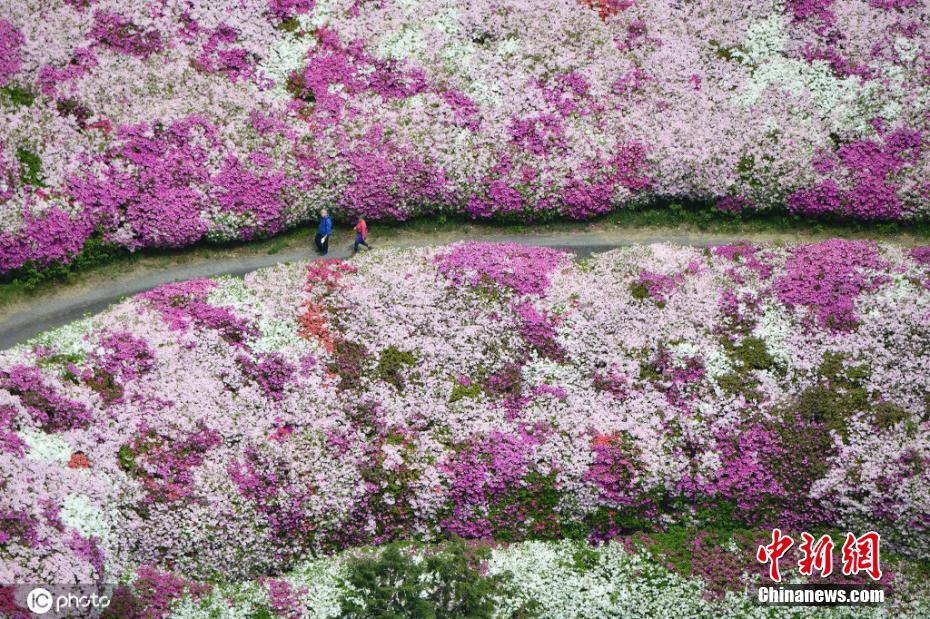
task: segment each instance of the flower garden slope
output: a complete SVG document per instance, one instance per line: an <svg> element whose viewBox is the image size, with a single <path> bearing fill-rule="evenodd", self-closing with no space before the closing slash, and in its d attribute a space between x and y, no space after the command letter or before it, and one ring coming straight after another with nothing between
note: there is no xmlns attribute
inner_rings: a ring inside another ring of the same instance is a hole
<svg viewBox="0 0 930 619"><path fill-rule="evenodd" d="M125 248L186 246L204 239L254 239L305 222L326 206L341 218L400 219L441 211L532 220L556 215L581 219L656 199L716 200L725 211L780 209L808 215L832 214L858 220L926 220L928 199L928 9L926 3L831 0L812 2L595 2L572 0L477 2L451 9L447 2L390 2L227 0L192 7L186 2L32 0L0 6L0 273L67 262L92 238Z"/></svg>
<svg viewBox="0 0 930 619"><path fill-rule="evenodd" d="M576 262L556 250L504 244L478 244L367 253L350 262L335 260L279 266L234 278L168 284L0 355L1 575L16 582L96 582L132 576L172 580L171 590L189 590L207 580L261 577L296 565L304 555L399 539L490 538L507 541L572 537L608 539L638 531L654 536L671 526L762 531L777 525L786 530L878 529L886 552L922 561L930 557L930 539L922 526L930 495L927 376L930 372L930 275L925 248L908 250L871 243L833 240L813 245L784 247L741 245L704 249L654 245L620 249ZM825 279L821 270L828 264L848 265Z"/></svg>

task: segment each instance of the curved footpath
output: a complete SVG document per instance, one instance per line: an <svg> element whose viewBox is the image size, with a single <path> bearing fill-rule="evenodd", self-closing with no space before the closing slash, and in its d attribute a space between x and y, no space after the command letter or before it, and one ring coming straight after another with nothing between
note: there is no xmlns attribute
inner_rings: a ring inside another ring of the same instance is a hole
<svg viewBox="0 0 930 619"><path fill-rule="evenodd" d="M78 286L62 286L53 292L36 296L7 309L0 309L0 351L30 339L40 333L102 310L126 297L172 282L225 275L241 276L249 272L279 263L316 259L317 255L308 244L306 248L272 254L256 254L217 259L206 259L168 268L142 267L107 281L106 285L85 290ZM375 247L413 247L443 244L462 240L517 243L565 249L582 256L619 247L640 244L664 243L698 246L709 246L732 243L740 240L762 242L811 242L828 238L826 234L808 236L788 233L754 234L650 233L632 228L598 232L564 232L556 234L492 235L449 234L415 235L401 240L382 243L372 242ZM348 258L351 253L351 244L340 241L331 246L328 258ZM901 242L897 237L891 237L888 242Z"/></svg>

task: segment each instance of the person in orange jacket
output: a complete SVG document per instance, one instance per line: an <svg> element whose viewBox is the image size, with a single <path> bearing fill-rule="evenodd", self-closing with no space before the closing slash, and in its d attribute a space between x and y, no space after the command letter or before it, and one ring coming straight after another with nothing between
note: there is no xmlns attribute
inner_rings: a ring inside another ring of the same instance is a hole
<svg viewBox="0 0 930 619"><path fill-rule="evenodd" d="M367 223L361 215L360 215L354 228L356 235L353 250L353 254L357 253L360 245L364 245L367 249L371 249L370 245L366 242L368 231Z"/></svg>

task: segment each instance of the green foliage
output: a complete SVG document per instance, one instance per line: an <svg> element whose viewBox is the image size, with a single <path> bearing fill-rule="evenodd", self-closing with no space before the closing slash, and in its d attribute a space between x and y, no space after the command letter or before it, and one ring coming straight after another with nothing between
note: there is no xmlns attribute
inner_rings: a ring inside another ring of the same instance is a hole
<svg viewBox="0 0 930 619"><path fill-rule="evenodd" d="M703 529L676 524L662 531L634 535L631 541L634 546L645 549L655 562L685 577L700 577L705 581L710 592L721 595L739 585L739 574L751 573L755 567L755 549L769 531L743 528Z"/></svg>
<svg viewBox="0 0 930 619"><path fill-rule="evenodd" d="M281 239L271 244L266 251L266 255L275 255L284 249L286 249L288 245L287 240Z"/></svg>
<svg viewBox="0 0 930 619"><path fill-rule="evenodd" d="M81 384L81 377L77 373L75 368L66 367L61 373L62 379L71 383L77 385Z"/></svg>
<svg viewBox="0 0 930 619"><path fill-rule="evenodd" d="M472 399L476 398L480 395L482 390L480 385L476 382L473 382L466 386L460 383L456 382L453 386L448 402L453 403L462 399Z"/></svg>
<svg viewBox="0 0 930 619"><path fill-rule="evenodd" d="M415 467L405 466L394 468L385 468L383 460L377 459L359 467L361 478L372 488L367 497L368 509L379 515L375 523L375 536L386 537L393 532L404 529L409 522L413 508L410 503L415 497L414 486L421 475ZM412 447L404 434L391 432L384 439L385 444L399 446L403 451L403 459L408 463L412 458ZM368 436L372 436L378 431L374 423L370 422L361 426Z"/></svg>
<svg viewBox="0 0 930 619"><path fill-rule="evenodd" d="M757 389L759 382L750 375L744 372L729 372L716 378L717 385L726 393L733 395L742 395L749 401L756 401L760 400L762 396L761 392Z"/></svg>
<svg viewBox="0 0 930 619"><path fill-rule="evenodd" d="M640 363L639 380L658 381L662 379L662 375L654 361L642 361Z"/></svg>
<svg viewBox="0 0 930 619"><path fill-rule="evenodd" d="M784 497L773 496L765 501L770 505L769 512L783 509L812 518L816 516L814 511L805 509L812 485L827 475L830 467L830 461L835 451L832 434L822 431L814 431L808 426L798 423L798 414L790 408L782 418L782 422L773 425L782 453L766 453L762 455L762 466L769 470L777 482L784 489ZM811 527L823 523L811 521Z"/></svg>
<svg viewBox="0 0 930 619"><path fill-rule="evenodd" d="M12 104L28 107L32 105L36 97L34 93L28 89L14 84L9 84L1 88L0 89L0 93L9 99Z"/></svg>
<svg viewBox="0 0 930 619"><path fill-rule="evenodd" d="M890 402L880 402L872 407L872 412L876 425L881 429L888 429L902 422L909 421L911 417L909 413L900 407Z"/></svg>
<svg viewBox="0 0 930 619"><path fill-rule="evenodd" d="M289 17L281 21L278 26L278 29L285 32L293 33L299 30L300 26L299 20L293 17Z"/></svg>
<svg viewBox="0 0 930 619"><path fill-rule="evenodd" d="M398 390L402 391L404 387L404 372L405 368L416 366L417 357L414 353L400 350L392 344L381 352L378 363L375 369L375 375L381 380L395 386Z"/></svg>
<svg viewBox="0 0 930 619"><path fill-rule="evenodd" d="M404 434L397 432L388 432L384 439L384 442L389 445L403 445L407 443L407 438Z"/></svg>
<svg viewBox="0 0 930 619"><path fill-rule="evenodd" d="M631 282L629 287L631 295L634 299L641 300L651 300L659 309L663 309L666 305L666 301L655 299L650 295L648 287L637 279L636 281Z"/></svg>
<svg viewBox="0 0 930 619"><path fill-rule="evenodd" d="M482 276L480 280L471 286L470 290L482 300L491 305L503 303L506 299L507 294L504 288L486 276Z"/></svg>
<svg viewBox="0 0 930 619"><path fill-rule="evenodd" d="M739 174L741 179L746 180L750 179L755 166L755 160L754 155L750 154L742 157L739 161L736 169Z"/></svg>
<svg viewBox="0 0 930 619"><path fill-rule="evenodd" d="M508 363L492 374L483 369L479 378L483 390L489 398L517 398L521 396L523 391L523 376L520 364ZM493 358L496 353L485 355L485 359Z"/></svg>
<svg viewBox="0 0 930 619"><path fill-rule="evenodd" d="M556 485L556 473L544 475L536 471L530 471L524 476L521 484L507 493L503 499L489 506L487 519L498 524L495 529L494 538L506 542L515 542L525 539L558 539L562 537L558 510L561 494ZM513 514L519 514L519 518L513 518Z"/></svg>
<svg viewBox="0 0 930 619"><path fill-rule="evenodd" d="M698 504L695 508L693 521L698 525L702 527L725 530L735 529L743 526L744 519L741 511L734 500L718 496L706 502ZM682 510L688 509L686 505L681 505Z"/></svg>
<svg viewBox="0 0 930 619"><path fill-rule="evenodd" d="M859 388L870 376L870 371L867 365L848 365L846 357L841 353L827 351L824 355L818 371L831 385L844 388Z"/></svg>
<svg viewBox="0 0 930 619"><path fill-rule="evenodd" d="M291 95L298 99L311 104L315 103L315 94L313 90L307 87L302 72L296 71L289 76L286 83L286 89Z"/></svg>
<svg viewBox="0 0 930 619"><path fill-rule="evenodd" d="M378 424L377 419L377 414L375 408L375 403L367 399L356 400L346 412L349 419L353 424L364 431L367 436L374 437L377 433Z"/></svg>
<svg viewBox="0 0 930 619"><path fill-rule="evenodd" d="M731 360L743 370L767 370L773 368L775 361L768 351L765 342L760 338L752 336L742 338L739 344L735 345L724 339L724 345Z"/></svg>
<svg viewBox="0 0 930 619"><path fill-rule="evenodd" d="M33 186L44 187L44 178L42 174L42 161L38 154L26 148L17 148L16 156L21 165L21 171L20 173L22 182Z"/></svg>
<svg viewBox="0 0 930 619"><path fill-rule="evenodd" d="M599 564L600 558L600 554L594 549L589 546L579 546L573 555L571 567L582 573L587 572L595 568Z"/></svg>
<svg viewBox="0 0 930 619"><path fill-rule="evenodd" d="M121 399L124 393L122 386L116 380L112 373L103 370L96 367L91 376L84 379L85 384L99 395L105 405L109 405Z"/></svg>
<svg viewBox="0 0 930 619"><path fill-rule="evenodd" d="M328 369L340 377L339 389L345 390L350 389L359 389L360 381L367 359L368 354L364 345L347 340L339 339L334 344L333 361L328 365Z"/></svg>
<svg viewBox="0 0 930 619"><path fill-rule="evenodd" d="M59 99L56 103L56 108L61 116L66 117L73 116L80 126L85 121L93 114L77 100L72 98L66 99Z"/></svg>
<svg viewBox="0 0 930 619"><path fill-rule="evenodd" d="M664 564L673 571L680 574L690 576L692 571L692 553L688 550L694 535L694 531L682 526L675 526L663 531L651 533L647 536L638 535L633 538L646 548L653 557L661 558Z"/></svg>
<svg viewBox="0 0 930 619"><path fill-rule="evenodd" d="M647 492L638 498L635 504L629 505L618 505L612 508L601 505L595 512L588 515L585 520L588 530L588 534L607 534L611 536L655 529L656 523L654 515L647 506L653 505L660 506L663 510L667 507L668 499L664 488L658 487Z"/></svg>
<svg viewBox="0 0 930 619"><path fill-rule="evenodd" d="M848 364L845 356L839 353L828 352L824 354L819 372L822 378L820 384L807 388L799 397L793 410L802 420L816 422L845 437L849 418L856 413L864 412L870 409L871 395L864 385L871 374L867 366Z"/></svg>
<svg viewBox="0 0 930 619"><path fill-rule="evenodd" d="M41 367L51 367L57 365L78 364L84 361L83 355L76 353L59 353L41 358L36 363Z"/></svg>
<svg viewBox="0 0 930 619"><path fill-rule="evenodd" d="M503 593L506 582L504 578L482 576L477 569L477 559L469 555L462 541L455 541L433 553L426 553L417 561L402 544L388 544L378 556L357 558L348 564L346 576L341 584L343 592L340 602L342 618L423 618L468 617L473 618L492 617L497 604L496 599Z"/></svg>
<svg viewBox="0 0 930 619"><path fill-rule="evenodd" d="M845 393L822 386L815 386L807 389L799 396L795 409L802 420L819 422L830 430L836 431L844 437L847 433L847 423L850 416L867 408L868 404L867 394L861 388Z"/></svg>
<svg viewBox="0 0 930 619"><path fill-rule="evenodd" d="M622 533L627 533L649 529L650 525L649 519L630 510L622 509L612 509L600 505L596 511L587 516L586 521L591 530L598 532L620 531Z"/></svg>
<svg viewBox="0 0 930 619"><path fill-rule="evenodd" d="M594 268L594 262L589 255L588 257L581 257L576 259L575 263L575 267L579 272L586 273L593 272ZM573 297L577 300L577 293L573 293Z"/></svg>
<svg viewBox="0 0 930 619"><path fill-rule="evenodd" d="M145 603L136 595L131 585L127 583L121 583L116 586L110 597L110 603L103 611L100 615L101 619L124 619L130 617L142 617L144 612Z"/></svg>
<svg viewBox="0 0 930 619"><path fill-rule="evenodd" d="M121 469L128 473L132 473L135 467L135 457L136 455L132 448L128 445L122 445L117 452L118 461Z"/></svg>
<svg viewBox="0 0 930 619"><path fill-rule="evenodd" d="M630 288L630 292L633 298L639 300L644 300L650 297L648 290L645 284L637 280L631 283L629 287Z"/></svg>
<svg viewBox="0 0 930 619"><path fill-rule="evenodd" d="M584 523L569 517L563 516L559 523L559 529L564 539L568 539L581 541L587 539L591 532L588 526Z"/></svg>
<svg viewBox="0 0 930 619"><path fill-rule="evenodd" d="M0 291L7 292L12 296L17 290L29 292L34 290L39 286L48 282L66 280L79 270L113 261L117 257L127 255L125 250L105 242L98 236L91 236L85 243L81 251L68 263L56 263L48 265L42 265L29 263L0 277ZM0 299L4 299L5 295L0 293Z"/></svg>
<svg viewBox="0 0 930 619"><path fill-rule="evenodd" d="M741 52L745 53L745 48L738 46L725 47L718 41L713 39L709 41L709 45L715 56L719 59L726 61L740 62L738 54L734 52Z"/></svg>
<svg viewBox="0 0 930 619"><path fill-rule="evenodd" d="M768 351L764 341L760 338L753 336L748 336L741 339L739 343L735 344L727 338L723 338L721 342L730 360L734 367L733 371L717 378L717 384L727 393L736 395L741 394L749 401L758 401L762 396L758 390L759 382L751 373L755 370L767 370L775 368L775 361Z"/></svg>
<svg viewBox="0 0 930 619"><path fill-rule="evenodd" d="M756 161L754 155L750 154L742 157L738 162L736 170L741 180L754 188L760 187L763 183L757 178Z"/></svg>

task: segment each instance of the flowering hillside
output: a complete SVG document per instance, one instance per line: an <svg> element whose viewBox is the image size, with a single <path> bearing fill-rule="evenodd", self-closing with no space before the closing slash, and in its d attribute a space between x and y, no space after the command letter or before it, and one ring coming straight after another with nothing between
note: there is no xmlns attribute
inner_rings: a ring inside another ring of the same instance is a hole
<svg viewBox="0 0 930 619"><path fill-rule="evenodd" d="M615 208L667 198L713 200L725 211L780 209L807 215L832 214L862 220L926 219L930 194L927 134L930 105L930 11L919 0L802 0L743 2L728 0L548 0L544 2L492 2L280 0L8 0L0 9L0 272L69 261L92 235L125 248L185 246L202 239L252 239L307 221L323 206L339 215L394 219L445 211L480 217L591 217Z"/></svg>
<svg viewBox="0 0 930 619"><path fill-rule="evenodd" d="M672 528L684 529L692 591L742 591L744 574L759 574L754 545L775 525L787 531L879 530L886 559L882 583L901 588L908 582L907 561L930 559L930 247L904 249L867 242L835 240L791 247L736 245L705 249L650 245L612 251L579 262L554 249L475 243L402 251L376 251L353 260L282 265L245 276L165 285L0 355L0 581L92 583L136 576L144 596L206 595L207 581L257 579L295 567L310 554L407 539L618 539L653 550ZM675 572L685 560L678 554L661 562ZM743 532L725 545L714 531Z"/></svg>

